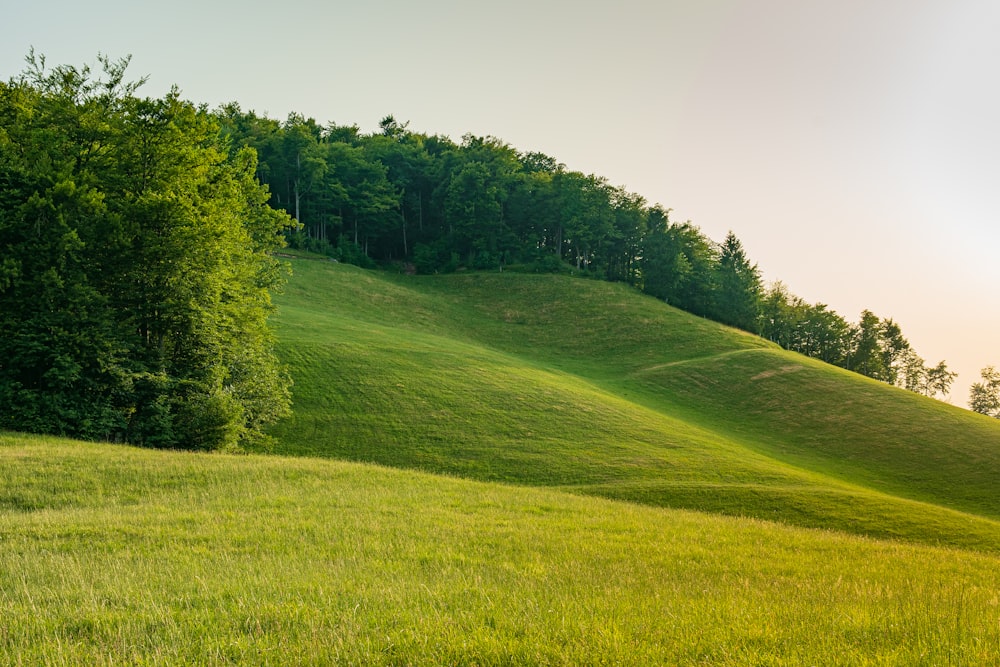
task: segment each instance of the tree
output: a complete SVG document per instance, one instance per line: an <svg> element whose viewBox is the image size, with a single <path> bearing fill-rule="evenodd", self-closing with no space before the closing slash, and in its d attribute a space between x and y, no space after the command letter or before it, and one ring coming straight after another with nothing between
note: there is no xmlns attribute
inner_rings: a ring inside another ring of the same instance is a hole
<svg viewBox="0 0 1000 667"><path fill-rule="evenodd" d="M408 122L400 124L390 115L381 120L382 133L371 136L363 142L365 150L386 167L388 179L399 194L397 203L400 221L402 256L409 256L412 244L410 240L415 235L409 230L415 225L417 241L422 240L425 209L431 198L430 159L424 145L424 137L407 131Z"/></svg>
<svg viewBox="0 0 1000 667"><path fill-rule="evenodd" d="M610 234L606 236L601 245L603 249L606 279L614 281L623 281L633 284L638 280L642 238L646 232L649 214L646 202L641 196L630 193L623 188L617 187L609 190L613 226Z"/></svg>
<svg viewBox="0 0 1000 667"><path fill-rule="evenodd" d="M890 384L899 384L902 374L905 385L905 370L900 367L906 363L907 354L911 349L910 344L903 335L900 326L890 318L882 321L879 332L880 338L879 346L880 350L882 374L879 378Z"/></svg>
<svg viewBox="0 0 1000 667"><path fill-rule="evenodd" d="M712 307L712 312L715 320L752 332L757 333L762 288L759 269L755 264L751 266L741 243L731 230L720 247L719 256L715 271L716 275L715 283L716 289Z"/></svg>
<svg viewBox="0 0 1000 667"><path fill-rule="evenodd" d="M402 222L398 214L399 202L398 194L388 179L386 167L380 162L368 159L364 149L339 142L332 142L325 147L325 160L329 167L329 178L322 183L327 199L338 219L342 220L351 242L367 256L370 243L380 238L395 237L393 233Z"/></svg>
<svg viewBox="0 0 1000 667"><path fill-rule="evenodd" d="M560 243L557 247L557 256L563 257L562 253L566 251L578 270L590 270L597 259L597 252L614 234L614 208L611 201L611 189L605 180L592 175L585 175L580 172L566 172L558 175L556 182L559 211Z"/></svg>
<svg viewBox="0 0 1000 667"><path fill-rule="evenodd" d="M644 242L641 266L643 289L646 293L670 303L681 306L686 288L691 278L692 268L687 256L683 253L676 236L670 228L669 221L667 226L647 234Z"/></svg>
<svg viewBox="0 0 1000 667"><path fill-rule="evenodd" d="M831 364L842 365L845 361L851 333L851 327L843 318L823 304L809 305L799 299L796 306L795 327L793 333L793 349Z"/></svg>
<svg viewBox="0 0 1000 667"><path fill-rule="evenodd" d="M678 224L670 224L645 236L643 246L641 268L644 291L673 305L698 315L710 316L713 297L717 251L715 245L695 226L688 222Z"/></svg>
<svg viewBox="0 0 1000 667"><path fill-rule="evenodd" d="M792 295L787 286L780 281L776 281L762 294L760 305L759 334L786 349L792 349L797 318L795 313L804 303L801 299Z"/></svg>
<svg viewBox="0 0 1000 667"><path fill-rule="evenodd" d="M947 397L951 387L958 374L948 370L946 363L943 359L935 367L926 369L926 387L927 395L932 397L939 394L943 397Z"/></svg>
<svg viewBox="0 0 1000 667"><path fill-rule="evenodd" d="M305 119L301 114L291 113L282 128L277 149L281 170L280 175L284 181L285 201L289 211L300 224L304 224L303 217L303 199L313 192L322 181L327 169L319 143L322 131L313 118Z"/></svg>
<svg viewBox="0 0 1000 667"><path fill-rule="evenodd" d="M926 367L923 359L911 349L907 349L903 354L899 367L899 385L910 391L930 396L929 379L929 371Z"/></svg>
<svg viewBox="0 0 1000 667"><path fill-rule="evenodd" d="M128 60L102 60L104 78L93 78L89 69L63 66L47 71L42 60L29 55L29 70L0 87L0 245L5 249L0 304L0 427L172 447L213 448L238 445L263 437L262 427L288 411L290 382L273 353L273 336L267 325L271 289L281 282L281 270L268 253L278 247L289 219L266 206L268 192L256 182L256 157L251 149L230 151L214 118L172 92L160 99L137 98L134 85L123 83Z"/></svg>
<svg viewBox="0 0 1000 667"><path fill-rule="evenodd" d="M854 348L851 357L851 364L850 369L864 375L880 380L884 379L883 357L881 347L881 321L875 314L868 310L863 310L857 329Z"/></svg>
<svg viewBox="0 0 1000 667"><path fill-rule="evenodd" d="M994 366L989 366L981 370L981 382L974 383L970 389L969 408L975 412L1000 419L1000 372Z"/></svg>
<svg viewBox="0 0 1000 667"><path fill-rule="evenodd" d="M395 140L400 140L408 134L407 129L409 125L409 121L401 123L396 120L394 116L390 114L381 119L379 126L382 131L382 136Z"/></svg>
<svg viewBox="0 0 1000 667"><path fill-rule="evenodd" d="M444 213L450 229L455 250L471 263L476 259L477 240L494 238L501 223L501 211L500 194L487 166L477 160L464 163L452 176L448 185L444 205Z"/></svg>

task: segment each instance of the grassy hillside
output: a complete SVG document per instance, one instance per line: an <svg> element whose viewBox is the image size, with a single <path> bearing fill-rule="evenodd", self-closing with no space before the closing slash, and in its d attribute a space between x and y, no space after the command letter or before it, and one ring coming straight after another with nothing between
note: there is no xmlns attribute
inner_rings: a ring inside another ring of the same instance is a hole
<svg viewBox="0 0 1000 667"><path fill-rule="evenodd" d="M635 505L553 491L475 482L381 467L315 459L164 452L0 433L0 664L351 664L355 665L442 664L781 664L908 665L1000 663L1000 627L996 624L1000 556L888 542L756 521Z"/></svg>
<svg viewBox="0 0 1000 667"><path fill-rule="evenodd" d="M990 482L1000 470L1000 424L782 351L764 341L687 315L621 286L549 276L475 275L417 278L366 272L325 262L296 261L294 279L278 302L281 351L295 378L295 416L274 429L281 457L167 452L0 433L0 664L533 664L842 664L919 665L1000 663L1000 513Z"/></svg>
<svg viewBox="0 0 1000 667"><path fill-rule="evenodd" d="M280 347L295 376L296 416L276 429L282 453L328 456L529 485L541 485L658 505L775 519L795 524L991 550L1000 550L1000 503L991 484L1000 472L1000 423L937 402L894 389L781 350L763 340L690 316L620 285L551 276L474 274L434 277L391 276L323 262L296 261L293 280L279 302Z"/></svg>

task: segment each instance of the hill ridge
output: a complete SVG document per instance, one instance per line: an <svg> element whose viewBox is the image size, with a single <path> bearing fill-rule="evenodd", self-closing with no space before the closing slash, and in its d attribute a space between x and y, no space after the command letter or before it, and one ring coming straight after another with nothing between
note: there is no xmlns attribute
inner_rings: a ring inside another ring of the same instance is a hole
<svg viewBox="0 0 1000 667"><path fill-rule="evenodd" d="M636 502L779 520L798 525L995 550L1000 541L989 471L999 471L1000 425L977 423L954 408L885 386L678 310L619 285L559 277L504 273L419 277L374 273L330 263L297 263L288 292L277 300L280 349L296 380L296 415L275 429L280 452L367 461L481 479L560 488ZM911 460L917 451L932 455L933 467ZM958 439L945 445L930 442L944 432ZM913 433L881 427L906 422Z"/></svg>

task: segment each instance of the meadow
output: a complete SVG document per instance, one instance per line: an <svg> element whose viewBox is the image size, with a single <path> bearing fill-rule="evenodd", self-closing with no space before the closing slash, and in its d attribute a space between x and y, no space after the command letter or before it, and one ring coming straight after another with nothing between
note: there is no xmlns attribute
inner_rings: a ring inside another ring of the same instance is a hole
<svg viewBox="0 0 1000 667"><path fill-rule="evenodd" d="M912 394L777 348L764 340L685 313L621 285L563 277L504 273L422 277L395 276L321 262L295 261L296 278L279 301L278 323L282 353L295 372L296 414L276 429L281 453L340 458L518 484L552 487L647 504L777 520L797 525L993 551L1000 549L1000 499L993 489L1000 467L1000 423L950 405Z"/></svg>
<svg viewBox="0 0 1000 667"><path fill-rule="evenodd" d="M1000 665L1000 504L992 483L1000 469L1000 423L782 351L766 341L686 314L620 284L513 273L412 277L298 258L276 314L280 353L294 377L294 416L273 428L271 450L238 454L174 452L0 432L0 664L644 665Z"/></svg>
<svg viewBox="0 0 1000 667"><path fill-rule="evenodd" d="M434 665L445 664L980 665L1000 662L1000 564L996 555L883 541L744 518L730 518L362 464L299 458L165 452L37 437L0 435L0 462L7 478L0 504L0 662L7 664L257 664Z"/></svg>

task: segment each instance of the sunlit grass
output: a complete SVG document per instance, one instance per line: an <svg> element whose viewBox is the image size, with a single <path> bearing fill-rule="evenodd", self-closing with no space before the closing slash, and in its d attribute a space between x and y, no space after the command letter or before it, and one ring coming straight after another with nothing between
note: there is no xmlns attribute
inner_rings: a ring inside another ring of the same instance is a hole
<svg viewBox="0 0 1000 667"><path fill-rule="evenodd" d="M1000 563L995 556L864 539L830 532L795 529L751 519L734 519L370 466L312 459L157 452L22 436L0 435L0 467L5 495L0 524L0 663L7 664L588 664L880 664L893 665L996 664L1000 659Z"/></svg>
<svg viewBox="0 0 1000 667"><path fill-rule="evenodd" d="M649 504L784 521L791 524L996 551L1000 549L1000 503L993 484L1000 472L1000 424L777 349L763 340L687 315L623 286L551 276L476 274L423 278L392 276L319 262L295 262L296 275L278 306L282 350L295 378L295 415L276 429L280 452L366 461L510 483L548 486Z"/></svg>
<svg viewBox="0 0 1000 667"><path fill-rule="evenodd" d="M366 272L325 262L299 260L278 313L281 352L295 379L295 416L273 429L278 443L270 456L164 452L0 433L0 664L586 665L975 665L1000 664L1000 505L994 487L1000 471L1000 424L785 353L764 341L682 313L619 285L547 276L473 274L420 278Z"/></svg>
<svg viewBox="0 0 1000 667"><path fill-rule="evenodd" d="M634 374L633 380L643 386L644 391L680 417L700 424L711 423L714 431L738 439L752 449L801 466L892 493L1000 518L1000 496L994 490L1000 467L1000 422L786 352L751 351L725 358L708 358L681 365Z"/></svg>

